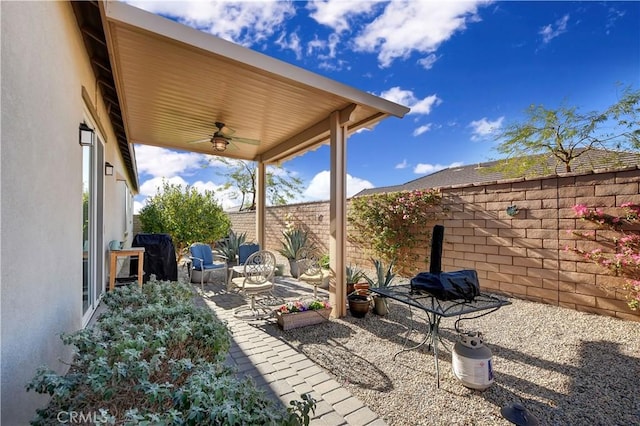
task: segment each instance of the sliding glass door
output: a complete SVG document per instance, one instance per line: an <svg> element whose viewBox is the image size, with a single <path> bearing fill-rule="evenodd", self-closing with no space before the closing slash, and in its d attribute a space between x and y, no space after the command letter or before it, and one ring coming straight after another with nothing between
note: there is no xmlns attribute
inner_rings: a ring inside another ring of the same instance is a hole
<svg viewBox="0 0 640 426"><path fill-rule="evenodd" d="M103 144L100 138L96 137L94 143L90 146L82 146L82 224L83 230L82 253L83 276L82 289L82 301L83 325L88 322L96 307L100 296L104 290L104 258L105 254L103 238L103 190L104 180L103 176L104 152Z"/></svg>

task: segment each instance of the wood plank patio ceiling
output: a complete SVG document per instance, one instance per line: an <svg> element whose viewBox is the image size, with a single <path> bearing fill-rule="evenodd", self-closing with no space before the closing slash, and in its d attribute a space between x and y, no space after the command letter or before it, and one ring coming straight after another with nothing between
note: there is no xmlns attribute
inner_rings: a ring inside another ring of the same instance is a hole
<svg viewBox="0 0 640 426"><path fill-rule="evenodd" d="M222 156L254 161L276 162L282 161L328 142L329 134L328 118L331 113L355 106L349 127L350 132L373 125L390 115L401 117L408 112L407 108L336 82L259 53L119 2L103 3L108 45L129 142L207 154L215 154L208 140L215 130L214 122L219 121L235 131L231 136L260 141L256 145L233 140Z"/></svg>

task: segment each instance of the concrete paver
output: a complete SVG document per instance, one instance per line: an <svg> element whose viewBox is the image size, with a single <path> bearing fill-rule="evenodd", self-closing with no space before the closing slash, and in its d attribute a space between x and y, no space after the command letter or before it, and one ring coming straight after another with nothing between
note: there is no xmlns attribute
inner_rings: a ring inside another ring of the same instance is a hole
<svg viewBox="0 0 640 426"><path fill-rule="evenodd" d="M337 426L342 425L365 426L382 426L387 423L355 397L322 368L317 365L304 354L297 351L281 340L263 331L261 327L267 320L251 322L236 318L233 314L234 309L244 306L247 302L238 293L228 293L223 281L206 283L202 302L213 311L218 318L226 322L231 332L232 344L227 363L236 367L240 375L252 377L257 386L264 390L270 398L280 401L285 407L289 407L289 401L300 400L303 394L308 393L316 400L316 409L310 424L314 426ZM312 296L313 288L288 279L286 287L288 294L294 293L293 298ZM328 297L326 290L318 289L319 297ZM199 290L199 284L193 288Z"/></svg>

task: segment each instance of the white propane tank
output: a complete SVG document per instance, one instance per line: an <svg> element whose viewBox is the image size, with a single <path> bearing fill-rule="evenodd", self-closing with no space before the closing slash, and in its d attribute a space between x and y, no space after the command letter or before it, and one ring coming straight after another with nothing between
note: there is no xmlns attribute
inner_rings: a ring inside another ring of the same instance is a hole
<svg viewBox="0 0 640 426"><path fill-rule="evenodd" d="M452 362L453 372L457 379L466 387L479 390L484 390L490 386L494 381L494 377L492 367L492 354L489 348L484 345L484 341L481 332L460 333L460 338L453 348L452 357Z"/></svg>

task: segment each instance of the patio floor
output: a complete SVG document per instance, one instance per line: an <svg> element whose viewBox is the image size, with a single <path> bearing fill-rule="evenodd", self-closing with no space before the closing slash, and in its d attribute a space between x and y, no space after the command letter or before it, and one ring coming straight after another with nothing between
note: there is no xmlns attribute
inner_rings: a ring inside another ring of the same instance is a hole
<svg viewBox="0 0 640 426"><path fill-rule="evenodd" d="M216 316L227 323L232 333L232 342L228 362L237 367L240 375L252 377L256 384L267 393L270 397L288 407L290 401L301 398L303 393L310 393L317 403L310 425L365 425L378 426L386 424L382 419L334 379L322 368L318 366L305 355L292 348L289 344L275 333L277 326L274 318L254 321L247 321L236 318L233 313L236 308L246 305L245 298L235 293L227 293L223 274L216 274L206 286L198 302L212 309ZM296 280L290 277L277 277L275 295L286 300L292 300L313 296L313 286ZM318 297L328 299L328 291L318 288ZM200 283L191 285L200 292Z"/></svg>

